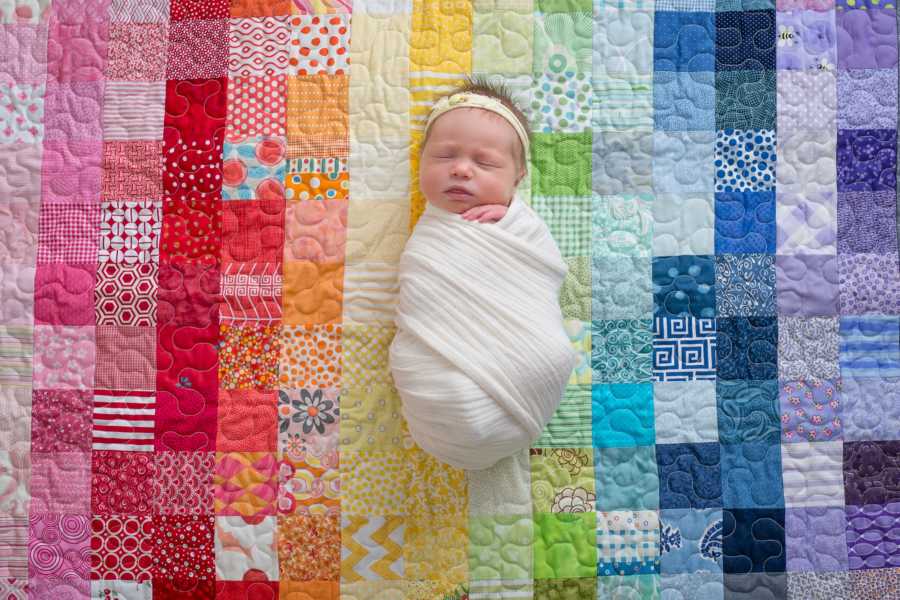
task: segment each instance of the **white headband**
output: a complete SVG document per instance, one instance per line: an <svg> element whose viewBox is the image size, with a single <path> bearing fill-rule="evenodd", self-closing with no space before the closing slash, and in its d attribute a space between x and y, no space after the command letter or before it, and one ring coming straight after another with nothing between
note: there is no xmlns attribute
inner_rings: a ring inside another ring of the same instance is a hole
<svg viewBox="0 0 900 600"><path fill-rule="evenodd" d="M444 96L434 106L425 125L426 133L436 118L453 109L473 107L491 111L501 116L511 124L523 145L525 161L528 161L529 151L528 135L518 118L505 106L499 100L482 94L467 92L461 92L448 96Z"/></svg>

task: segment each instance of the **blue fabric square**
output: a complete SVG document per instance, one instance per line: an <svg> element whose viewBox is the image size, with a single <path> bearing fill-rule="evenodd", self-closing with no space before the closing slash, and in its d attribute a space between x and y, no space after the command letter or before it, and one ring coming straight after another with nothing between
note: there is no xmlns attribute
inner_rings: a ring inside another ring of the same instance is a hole
<svg viewBox="0 0 900 600"><path fill-rule="evenodd" d="M660 573L722 572L722 509L663 509L660 513Z"/></svg>
<svg viewBox="0 0 900 600"><path fill-rule="evenodd" d="M766 572L771 573L784 572L786 563L785 542L785 518L783 509L724 509L723 514L723 568L725 573L737 573Z"/></svg>
<svg viewBox="0 0 900 600"><path fill-rule="evenodd" d="M656 455L653 446L640 446L629 448L594 448L595 473L597 488L596 510L601 511L626 510L654 510L659 508L659 477L657 472Z"/></svg>
<svg viewBox="0 0 900 600"><path fill-rule="evenodd" d="M683 71L655 71L654 76L653 89L654 127L659 130L674 131L684 131L715 130L715 112L716 102L715 73L711 72L690 73Z"/></svg>
<svg viewBox="0 0 900 600"><path fill-rule="evenodd" d="M591 364L593 381L607 383L638 383L651 381L652 341L652 323L650 319L642 320L595 320L591 322Z"/></svg>
<svg viewBox="0 0 900 600"><path fill-rule="evenodd" d="M756 442L771 444L779 443L781 434L779 414L778 385L777 380L759 381L749 381L745 380L729 381L719 380L717 384L717 406L719 441L723 444L734 444Z"/></svg>
<svg viewBox="0 0 900 600"><path fill-rule="evenodd" d="M720 192L715 194L715 254L774 254L776 247L775 192Z"/></svg>
<svg viewBox="0 0 900 600"><path fill-rule="evenodd" d="M715 70L715 15L710 12L691 12L657 11L654 16L654 71L689 71L693 72L706 71L711 72Z"/></svg>
<svg viewBox="0 0 900 600"><path fill-rule="evenodd" d="M656 317L654 321L653 354L653 377L656 382L716 379L716 344L715 319L696 319L692 317Z"/></svg>
<svg viewBox="0 0 900 600"><path fill-rule="evenodd" d="M777 357L778 323L776 317L730 317L717 319L717 375L719 379L732 380L762 380L777 379Z"/></svg>
<svg viewBox="0 0 900 600"><path fill-rule="evenodd" d="M776 316L776 281L775 256L770 254L722 254L716 256L716 287L717 317L743 316Z"/></svg>
<svg viewBox="0 0 900 600"><path fill-rule="evenodd" d="M658 317L670 317L691 316L701 318L715 318L715 268L714 257L707 255L681 255L666 257L654 257L652 269L654 301L654 315Z"/></svg>
<svg viewBox="0 0 900 600"><path fill-rule="evenodd" d="M848 130L840 129L837 135L837 188L839 192L854 191L896 191L896 157L897 129Z"/></svg>
<svg viewBox="0 0 900 600"><path fill-rule="evenodd" d="M754 443L720 444L723 503L726 508L761 508L784 507L784 501L780 444Z"/></svg>
<svg viewBox="0 0 900 600"><path fill-rule="evenodd" d="M655 443L655 426L653 408L653 384L600 384L592 387L592 438L594 447L627 447L651 445Z"/></svg>
<svg viewBox="0 0 900 600"><path fill-rule="evenodd" d="M656 449L656 458L659 470L660 490L660 507L665 508L713 508L722 506L722 495L720 465L720 445L715 443L701 443L697 444L657 444Z"/></svg>
<svg viewBox="0 0 900 600"><path fill-rule="evenodd" d="M716 32L716 71L733 70L753 71L774 70L776 66L776 37L775 33L776 19L774 10L750 11L745 9L741 11L727 12L717 12L715 20Z"/></svg>
<svg viewBox="0 0 900 600"><path fill-rule="evenodd" d="M769 191L773 191L775 187L776 137L774 129L723 129L716 132L714 168L715 166L715 192Z"/></svg>

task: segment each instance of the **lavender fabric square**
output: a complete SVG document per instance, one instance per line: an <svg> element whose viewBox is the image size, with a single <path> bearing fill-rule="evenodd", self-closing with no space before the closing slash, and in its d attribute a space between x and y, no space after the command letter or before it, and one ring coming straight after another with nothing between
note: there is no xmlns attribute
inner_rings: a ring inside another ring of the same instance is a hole
<svg viewBox="0 0 900 600"><path fill-rule="evenodd" d="M799 70L823 68L836 63L836 31L832 13L809 10L776 12L778 36L777 70Z"/></svg>
<svg viewBox="0 0 900 600"><path fill-rule="evenodd" d="M839 254L858 253L888 254L897 252L897 221L896 217L897 203L895 193L887 191L881 192L845 192L838 194L837 212L838 222L838 250Z"/></svg>
<svg viewBox="0 0 900 600"><path fill-rule="evenodd" d="M783 315L809 316L822 315L833 315L838 313L838 286L837 260L835 256L823 255L795 255L791 256L777 255L776 260L776 280L778 312Z"/></svg>
<svg viewBox="0 0 900 600"><path fill-rule="evenodd" d="M900 422L900 382L897 378L847 377L842 380L843 392L841 400L842 421L844 428L844 438L849 441L880 440L889 439L897 436L896 424Z"/></svg>
<svg viewBox="0 0 900 600"><path fill-rule="evenodd" d="M837 183L838 191L878 191L885 190L896 191L896 153L897 133L896 129L845 129L838 130L837 143Z"/></svg>
<svg viewBox="0 0 900 600"><path fill-rule="evenodd" d="M847 525L846 536L848 551L849 566L851 570L865 569L896 568L900 567L900 552L897 552L897 541L900 536L900 502L894 502L884 505L873 504L862 506L846 506L846 521Z"/></svg>
<svg viewBox="0 0 900 600"><path fill-rule="evenodd" d="M892 10L873 8L865 10L836 11L838 69L893 69L897 63L897 43L896 12Z"/></svg>
<svg viewBox="0 0 900 600"><path fill-rule="evenodd" d="M846 442L843 446L844 463L845 505L887 504L893 502L900 502L900 440L884 441Z"/></svg>
<svg viewBox="0 0 900 600"><path fill-rule="evenodd" d="M803 508L788 508L785 512L785 540L787 548L787 571L846 571L848 566L847 546L845 538L845 516L843 507L805 507Z"/></svg>
<svg viewBox="0 0 900 600"><path fill-rule="evenodd" d="M841 394L842 382L839 378L834 380L820 380L814 379L782 382L779 391L781 431L781 440L786 443L806 441L830 441L840 439L842 435L842 399Z"/></svg>
<svg viewBox="0 0 900 600"><path fill-rule="evenodd" d="M838 257L840 288L840 307L842 315L858 315L875 313L889 315L900 314L900 267L897 254L867 254L845 254Z"/></svg>
<svg viewBox="0 0 900 600"><path fill-rule="evenodd" d="M897 111L898 76L897 71L892 69L867 69L865 70L839 70L837 75L838 121L838 129L896 129Z"/></svg>
<svg viewBox="0 0 900 600"><path fill-rule="evenodd" d="M777 249L779 254L805 253L810 254L835 254L837 222L836 211L837 198L833 191L811 192L796 194L777 194L776 211L776 227Z"/></svg>

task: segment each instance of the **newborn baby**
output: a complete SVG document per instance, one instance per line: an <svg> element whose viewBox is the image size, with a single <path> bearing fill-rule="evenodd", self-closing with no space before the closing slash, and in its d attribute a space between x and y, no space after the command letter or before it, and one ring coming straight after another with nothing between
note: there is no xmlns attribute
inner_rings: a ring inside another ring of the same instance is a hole
<svg viewBox="0 0 900 600"><path fill-rule="evenodd" d="M568 269L545 223L514 193L526 172L529 141L527 120L504 91L476 81L438 101L430 114L421 150L420 187L428 202L400 258L400 291L396 317L397 333L389 348L391 369L411 435L421 448L453 467L481 470L533 444L558 406L577 358L564 329L557 296Z"/></svg>

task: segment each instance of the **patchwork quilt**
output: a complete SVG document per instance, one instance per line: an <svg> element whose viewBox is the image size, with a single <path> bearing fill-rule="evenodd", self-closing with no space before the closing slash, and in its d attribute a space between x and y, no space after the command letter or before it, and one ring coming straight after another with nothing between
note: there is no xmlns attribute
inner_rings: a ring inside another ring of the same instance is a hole
<svg viewBox="0 0 900 600"><path fill-rule="evenodd" d="M898 30L893 0L0 0L0 594L5 599L458 600L473 599L900 599L900 276L897 237ZM559 299L572 343L582 356L556 414L534 446L483 472L454 471L412 443L388 369L399 255L425 204L416 181L423 122L431 102L475 72L510 85L530 119L535 140L523 196L547 222L571 268Z"/></svg>

